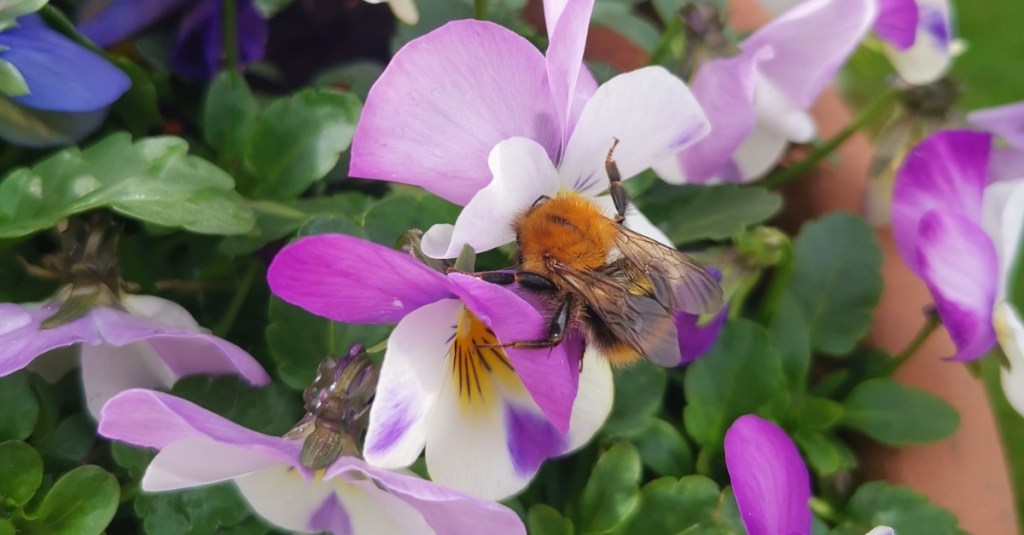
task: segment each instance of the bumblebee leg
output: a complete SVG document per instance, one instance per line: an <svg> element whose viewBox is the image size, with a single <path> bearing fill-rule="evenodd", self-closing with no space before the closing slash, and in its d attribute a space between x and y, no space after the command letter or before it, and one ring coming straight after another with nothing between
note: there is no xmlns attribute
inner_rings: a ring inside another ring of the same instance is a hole
<svg viewBox="0 0 1024 535"><path fill-rule="evenodd" d="M618 224L624 221L626 212L629 202L628 196L621 181L621 176L616 163L613 157L613 152L620 141L616 138L613 138L613 143L606 156L605 167L610 180L609 191L616 209L616 215L614 219Z"/></svg>
<svg viewBox="0 0 1024 535"><path fill-rule="evenodd" d="M509 285L516 283L529 290L541 292L553 292L558 289L553 282L546 278L536 273L521 271L510 272L506 271L489 271L477 273L475 276L480 279L493 284L504 285Z"/></svg>
<svg viewBox="0 0 1024 535"><path fill-rule="evenodd" d="M483 346L490 347L504 348L509 347L517 349L534 349L547 348L556 346L562 342L567 332L573 304L573 300L570 294L560 305L549 323L547 338L543 339L528 341L519 341L493 345Z"/></svg>

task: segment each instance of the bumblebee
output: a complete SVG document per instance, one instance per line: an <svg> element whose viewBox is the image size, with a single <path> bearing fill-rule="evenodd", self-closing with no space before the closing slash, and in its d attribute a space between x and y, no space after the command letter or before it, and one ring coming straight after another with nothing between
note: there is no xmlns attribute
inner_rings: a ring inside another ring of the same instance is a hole
<svg viewBox="0 0 1024 535"><path fill-rule="evenodd" d="M614 140L605 162L616 214L610 219L595 202L574 192L564 192L552 197L541 197L514 220L519 263L514 272L487 272L480 274L482 279L499 284L519 283L524 288L550 296L553 310L546 339L510 342L504 347L539 348L556 346L577 326L581 328L587 344L595 346L616 367L626 366L643 357L662 366L677 366L681 359L675 317L677 313L702 314L715 312L722 304L722 288L711 274L687 255L627 228L623 223L630 202L612 154L619 140Z"/></svg>

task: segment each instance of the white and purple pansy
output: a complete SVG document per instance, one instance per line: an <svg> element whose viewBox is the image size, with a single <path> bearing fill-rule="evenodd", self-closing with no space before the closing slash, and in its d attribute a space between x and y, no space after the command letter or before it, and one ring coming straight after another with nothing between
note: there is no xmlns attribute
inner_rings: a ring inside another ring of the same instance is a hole
<svg viewBox="0 0 1024 535"><path fill-rule="evenodd" d="M880 0L885 18L879 17L883 24L876 25L876 34L889 45L885 51L900 77L910 84L921 85L933 82L945 75L948 70L955 50L953 36L951 7L948 0L916 0L912 2L914 10L904 4L908 0ZM905 30L910 22L911 33Z"/></svg>
<svg viewBox="0 0 1024 535"><path fill-rule="evenodd" d="M710 134L672 157L659 161L654 168L660 177L670 183L704 183L712 181L748 181L761 177L771 169L791 142L801 143L811 141L815 135L815 124L808 110L878 19L877 0L811 0L798 5L754 32L738 46L742 52L737 56L713 60L700 65L692 81L693 92L712 125Z"/></svg>
<svg viewBox="0 0 1024 535"><path fill-rule="evenodd" d="M215 375L236 374L252 384L263 385L269 383L269 377L259 364L244 350L201 329L186 310L173 302L153 296L123 295L119 301L120 306L98 306L77 319L54 327L42 327L43 322L56 313L61 303L60 299L45 305L0 304L0 377L28 367L53 380L69 368L63 360L69 355L59 349L71 347L80 362L87 405L92 415L97 418L104 403L117 393L130 388L169 388L181 377L197 374Z"/></svg>
<svg viewBox="0 0 1024 535"><path fill-rule="evenodd" d="M588 356L580 371L581 342L578 337L548 349L500 348L501 343L545 338L548 325L540 311L509 289L460 273L441 274L398 251L345 235L319 235L303 238L281 250L268 270L269 285L276 296L318 315L346 323L398 323L388 341L363 453L370 464L390 468L410 466L425 449L427 468L435 482L488 499L500 499L521 490L535 474L543 460L566 453L584 444L601 427L612 406L612 377L608 361Z"/></svg>
<svg viewBox="0 0 1024 535"><path fill-rule="evenodd" d="M749 413L736 419L727 431L724 444L727 469L741 518L748 535L810 535L812 531L812 517L808 502L812 495L808 470L794 442L778 425ZM865 535L893 535L893 529L879 525Z"/></svg>
<svg viewBox="0 0 1024 535"><path fill-rule="evenodd" d="M278 527L304 533L328 532L337 535L365 535L387 533L421 535L463 533L486 533L492 535L525 535L525 529L517 514L504 506L468 496L411 475L377 468L355 457L342 456L325 469L314 473L300 463L301 440L268 436L243 427L178 397L138 388L117 395L104 406L98 432L105 437L139 446L160 450L147 469L141 483L143 491L169 491L233 480L256 513Z"/></svg>
<svg viewBox="0 0 1024 535"><path fill-rule="evenodd" d="M514 216L545 195L569 191L593 198L611 213L611 199L599 195L610 186L604 160L616 139L620 140L614 155L624 180L703 137L709 129L703 113L683 82L662 68L650 67L619 75L599 87L581 61L594 0L572 0L544 3L550 44L545 56L522 37L502 27L481 21L456 21L407 44L395 56L369 93L353 142L350 175L417 185L465 208L454 225L436 225L423 236L423 252L437 258L453 258L468 244L479 252L512 242ZM667 238L641 215L631 210L625 223L635 230L667 243Z"/></svg>

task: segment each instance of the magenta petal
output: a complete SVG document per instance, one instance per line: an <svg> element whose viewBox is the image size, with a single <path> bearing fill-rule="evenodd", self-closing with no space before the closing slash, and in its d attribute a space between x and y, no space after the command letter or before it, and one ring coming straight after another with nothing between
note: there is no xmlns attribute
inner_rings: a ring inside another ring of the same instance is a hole
<svg viewBox="0 0 1024 535"><path fill-rule="evenodd" d="M487 22L465 20L454 22L409 43L398 52L370 91L352 143L350 175L416 185L462 206L491 179L487 163L490 150L502 140L518 136L533 139L543 146L552 160L557 156L561 139L558 117L551 99L544 58L534 46L518 35L500 26Z"/></svg>
<svg viewBox="0 0 1024 535"><path fill-rule="evenodd" d="M558 18L555 28L550 31L550 41L545 60L547 74L553 101L559 119L562 148L571 134L585 101L577 98L576 88L579 77L586 74L583 64L583 57L594 0L568 0Z"/></svg>
<svg viewBox="0 0 1024 535"><path fill-rule="evenodd" d="M728 306L719 311L709 322L703 325L698 325L699 315L684 313L677 313L675 317L681 356L680 364L687 364L701 357L714 345L728 316Z"/></svg>
<svg viewBox="0 0 1024 535"><path fill-rule="evenodd" d="M102 436L135 445L160 449L178 441L194 438L206 438L222 444L244 448L276 457L298 469L302 468L298 456L302 442L264 435L241 426L190 402L171 395L148 390L132 389L113 397L103 408L98 430Z"/></svg>
<svg viewBox="0 0 1024 535"><path fill-rule="evenodd" d="M999 261L994 245L979 223L959 213L936 210L929 212L921 219L917 247L917 261L920 273L931 291L943 323L957 347L957 353L951 359L959 361L973 360L984 356L996 342L992 316L998 282Z"/></svg>
<svg viewBox="0 0 1024 535"><path fill-rule="evenodd" d="M877 36L891 44L895 49L904 50L910 48L915 42L919 17L919 8L915 0L879 0L879 14L873 29Z"/></svg>
<svg viewBox="0 0 1024 535"><path fill-rule="evenodd" d="M567 344L563 343L551 348L539 349L520 349L506 348L506 353L517 374L534 401L560 433L567 433L573 404L578 388L578 358L569 358ZM467 275L452 273L449 278L457 288L456 292L470 310L491 327L502 343L543 339L547 336L547 324L542 315L527 302L505 287L488 283Z"/></svg>
<svg viewBox="0 0 1024 535"><path fill-rule="evenodd" d="M957 212L980 224L983 191L986 184L991 144L991 135L967 131L943 131L929 137L910 151L896 175L892 203L892 226L895 242L904 261L913 272L918 273L916 246L920 220L928 211L935 210L945 213Z"/></svg>
<svg viewBox="0 0 1024 535"><path fill-rule="evenodd" d="M273 260L268 270L267 279L273 293L288 303L301 307L312 313L337 321L349 323L396 323L408 313L426 304L451 296L445 277L413 259L410 255L357 238L340 234L331 234L305 237L283 248Z"/></svg>
<svg viewBox="0 0 1024 535"><path fill-rule="evenodd" d="M798 5L757 31L740 45L746 52L770 45L775 56L761 65L761 73L799 109L808 109L867 33L875 19L877 11L876 0L810 0Z"/></svg>
<svg viewBox="0 0 1024 535"><path fill-rule="evenodd" d="M691 85L693 94L701 105L711 125L711 132L678 155L687 181L700 184L723 174L722 170L730 163L736 150L754 129L757 118L754 103L754 95L758 64L773 57L768 47L747 51L738 57L715 60L701 65Z"/></svg>
<svg viewBox="0 0 1024 535"><path fill-rule="evenodd" d="M54 314L58 308L55 304L39 308L33 308L12 304L0 304L0 376L4 376L26 367L36 358L54 349L68 346L83 342L97 344L102 341L94 325L90 314L69 323L54 328L41 330L40 325L48 317Z"/></svg>
<svg viewBox="0 0 1024 535"><path fill-rule="evenodd" d="M1014 147L1024 148L1024 101L1011 104L974 111L967 115L967 119L971 124L995 134L1001 137Z"/></svg>
<svg viewBox="0 0 1024 535"><path fill-rule="evenodd" d="M743 523L749 535L806 535L811 533L811 514L808 504L811 493L808 471L795 445L782 429L773 423L753 415L746 415L737 419L727 431L724 444L727 469Z"/></svg>
<svg viewBox="0 0 1024 535"><path fill-rule="evenodd" d="M356 458L342 458L325 471L325 480L340 476L347 481L358 481L369 477L381 488L416 508L437 534L481 533L489 535L527 535L521 519L510 509L498 503L475 498L420 478L373 467Z"/></svg>

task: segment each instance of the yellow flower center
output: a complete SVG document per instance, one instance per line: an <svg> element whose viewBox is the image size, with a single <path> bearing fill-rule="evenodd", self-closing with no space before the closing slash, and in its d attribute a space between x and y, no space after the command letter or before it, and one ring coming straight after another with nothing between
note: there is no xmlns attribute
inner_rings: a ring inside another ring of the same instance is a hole
<svg viewBox="0 0 1024 535"><path fill-rule="evenodd" d="M493 331L481 320L467 309L463 308L449 354L454 382L458 389L461 405L465 408L490 406L498 395L497 388L514 391L521 389L522 385L520 381Z"/></svg>

